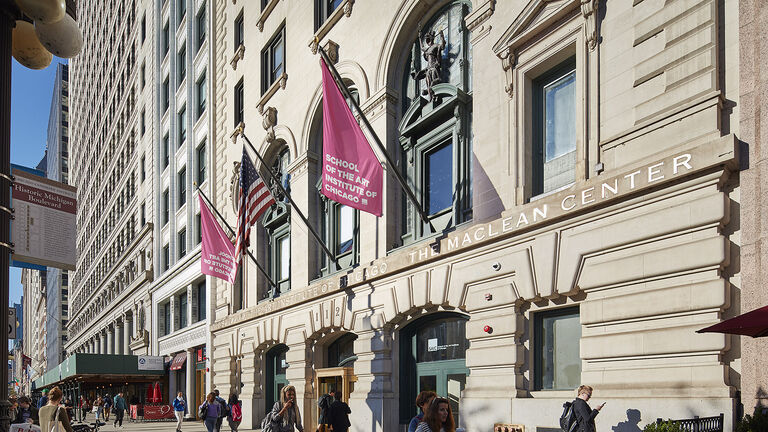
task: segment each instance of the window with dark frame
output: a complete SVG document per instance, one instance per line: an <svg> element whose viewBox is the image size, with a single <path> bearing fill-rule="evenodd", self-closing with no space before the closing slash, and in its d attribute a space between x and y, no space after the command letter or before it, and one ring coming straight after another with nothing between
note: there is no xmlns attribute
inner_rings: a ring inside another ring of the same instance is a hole
<svg viewBox="0 0 768 432"><path fill-rule="evenodd" d="M163 151L164 163L163 168L167 168L169 165L170 147L169 140L169 136L167 133L163 138Z"/></svg>
<svg viewBox="0 0 768 432"><path fill-rule="evenodd" d="M186 166L178 173L177 181L178 185L178 208L180 208L186 204Z"/></svg>
<svg viewBox="0 0 768 432"><path fill-rule="evenodd" d="M197 147L197 178L196 180L198 185L202 185L206 179L207 160L206 159L206 140L203 140L201 144Z"/></svg>
<svg viewBox="0 0 768 432"><path fill-rule="evenodd" d="M170 268L170 264L169 245L167 244L163 246L163 270L166 271Z"/></svg>
<svg viewBox="0 0 768 432"><path fill-rule="evenodd" d="M178 16L177 14L178 23L181 23L186 13L186 0L178 0L177 3L177 8Z"/></svg>
<svg viewBox="0 0 768 432"><path fill-rule="evenodd" d="M146 84L146 64L144 63L143 62L140 71L140 81L141 89L145 89L144 88Z"/></svg>
<svg viewBox="0 0 768 432"><path fill-rule="evenodd" d="M236 51L240 46L244 44L244 11L241 11L235 21L234 30L234 45Z"/></svg>
<svg viewBox="0 0 768 432"><path fill-rule="evenodd" d="M532 122L532 180L531 195L534 196L558 190L575 182L576 166L576 85L575 57L571 57L532 81Z"/></svg>
<svg viewBox="0 0 768 432"><path fill-rule="evenodd" d="M206 37L206 5L204 2L196 18L197 44L197 51L201 48L205 41Z"/></svg>
<svg viewBox="0 0 768 432"><path fill-rule="evenodd" d="M177 240L179 254L179 258L181 258L185 256L187 251L186 246L186 228L184 228L178 233Z"/></svg>
<svg viewBox="0 0 768 432"><path fill-rule="evenodd" d="M146 129L146 112L143 108L142 110L140 120L140 126L141 136L145 135Z"/></svg>
<svg viewBox="0 0 768 432"><path fill-rule="evenodd" d="M581 326L578 306L547 311L535 312L533 317L534 361L534 390L571 390L579 386L581 382L581 363L580 352Z"/></svg>
<svg viewBox="0 0 768 432"><path fill-rule="evenodd" d="M260 0L261 6L261 10L263 11L266 7L268 4L270 0Z"/></svg>
<svg viewBox="0 0 768 432"><path fill-rule="evenodd" d="M188 326L187 313L187 306L188 302L187 295L186 291L185 291L178 295L179 313L179 318L180 328L184 328Z"/></svg>
<svg viewBox="0 0 768 432"><path fill-rule="evenodd" d="M285 25L283 25L267 44L263 51L261 56L262 62L262 95L281 77L285 70Z"/></svg>
<svg viewBox="0 0 768 432"><path fill-rule="evenodd" d="M199 214L198 212L195 217L196 226L196 245L200 244L202 241L201 217L201 216L200 212Z"/></svg>
<svg viewBox="0 0 768 432"><path fill-rule="evenodd" d="M199 119L205 111L206 107L206 75L204 72L198 80L196 84L197 100L198 104L197 109L197 119Z"/></svg>
<svg viewBox="0 0 768 432"><path fill-rule="evenodd" d="M169 24L170 23L166 22L163 28L163 54L164 56L168 54L170 45L170 35Z"/></svg>
<svg viewBox="0 0 768 432"><path fill-rule="evenodd" d="M178 79L178 83L180 86L186 75L186 43L181 48L178 53L177 60Z"/></svg>
<svg viewBox="0 0 768 432"><path fill-rule="evenodd" d="M185 142L186 138L187 127L186 122L186 104L181 109L178 114L178 139L179 137L178 145L181 146Z"/></svg>
<svg viewBox="0 0 768 432"><path fill-rule="evenodd" d="M242 77L235 87L234 100L234 126L237 127L240 123L244 121L244 79Z"/></svg>
<svg viewBox="0 0 768 432"><path fill-rule="evenodd" d="M145 226L146 224L146 204L142 202L140 212L141 227Z"/></svg>
<svg viewBox="0 0 768 432"><path fill-rule="evenodd" d="M169 77L166 77L162 85L163 87L162 92L163 102L163 113L164 113L169 109L170 103L170 88Z"/></svg>
<svg viewBox="0 0 768 432"><path fill-rule="evenodd" d="M146 158L143 154L140 161L140 179L142 183L146 180Z"/></svg>
<svg viewBox="0 0 768 432"><path fill-rule="evenodd" d="M168 224L169 220L170 212L169 189L165 189L163 193L163 226L167 224Z"/></svg>
<svg viewBox="0 0 768 432"><path fill-rule="evenodd" d="M206 301L206 285L205 281L201 281L203 282L198 283L196 289L197 301L198 309L197 307L198 312L197 321L201 321L206 319L206 312L207 308Z"/></svg>
<svg viewBox="0 0 768 432"><path fill-rule="evenodd" d="M335 10L343 3L343 0L315 0L315 26L314 30L316 31L326 22L333 12Z"/></svg>
<svg viewBox="0 0 768 432"><path fill-rule="evenodd" d="M141 43L144 44L142 43L146 40L147 28L146 15L142 15L141 28Z"/></svg>

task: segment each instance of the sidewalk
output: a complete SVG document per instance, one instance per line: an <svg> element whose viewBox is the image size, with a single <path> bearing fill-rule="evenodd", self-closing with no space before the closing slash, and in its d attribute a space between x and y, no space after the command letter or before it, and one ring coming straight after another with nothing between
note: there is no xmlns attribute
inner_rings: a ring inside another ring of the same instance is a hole
<svg viewBox="0 0 768 432"><path fill-rule="evenodd" d="M148 431L167 432L175 432L176 421L141 421L133 422L127 419L124 420L122 429L113 427L114 416L111 416L109 421L105 425L101 426L100 431L108 432L112 431L133 432ZM184 421L182 428L182 432L206 432L206 429L202 421ZM225 418L220 432L231 432ZM255 432L260 429L250 429L240 428L238 432ZM87 417L87 422L91 423L95 421L94 415L90 414Z"/></svg>

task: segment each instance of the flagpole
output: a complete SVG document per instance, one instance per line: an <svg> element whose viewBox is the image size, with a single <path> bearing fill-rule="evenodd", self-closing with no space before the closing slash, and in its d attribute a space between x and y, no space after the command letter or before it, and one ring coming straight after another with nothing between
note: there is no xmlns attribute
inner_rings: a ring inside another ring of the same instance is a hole
<svg viewBox="0 0 768 432"><path fill-rule="evenodd" d="M273 182L280 190L287 199L299 217L305 224L307 228L312 235L325 252L329 258L336 266L336 270L340 269L337 259L314 229L308 220L293 200L290 195L285 189L259 153L241 129L240 134L251 149L255 154L263 166L267 167L266 171L268 172Z"/></svg>
<svg viewBox="0 0 768 432"><path fill-rule="evenodd" d="M227 222L209 199L195 182L195 186L198 192L201 196L224 224L230 232L230 235L235 235L235 231ZM246 251L249 256L257 267L260 272L266 277L270 285L274 287L278 286L274 283L269 275L256 259L246 246Z"/></svg>
<svg viewBox="0 0 768 432"><path fill-rule="evenodd" d="M429 225L432 232L437 232L427 214L422 207L415 194L411 189L391 158L382 142L370 124L356 100L352 96L332 62L323 48L318 43L318 50L333 76L338 88L341 90L345 97L353 106L376 143L386 162L410 201L414 206L423 222Z"/></svg>

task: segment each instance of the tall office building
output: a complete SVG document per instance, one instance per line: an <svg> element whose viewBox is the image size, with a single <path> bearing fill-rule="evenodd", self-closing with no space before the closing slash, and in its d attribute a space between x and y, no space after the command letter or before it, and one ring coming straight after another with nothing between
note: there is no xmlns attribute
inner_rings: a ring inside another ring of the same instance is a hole
<svg viewBox="0 0 768 432"><path fill-rule="evenodd" d="M30 379L34 380L47 370L47 355L46 344L47 340L46 329L46 320L39 318L46 316L46 280L47 272L24 268L22 272L21 281L23 289L24 309L28 312L24 314L23 335L23 354L31 358L31 372Z"/></svg>
<svg viewBox="0 0 768 432"><path fill-rule="evenodd" d="M156 95L153 74L146 72L154 68L154 1L117 0L106 3L91 0L78 3L78 23L84 31L83 51L71 61L71 132L70 183L78 189L77 244L77 268L71 279L68 354L81 352L108 354L149 353L148 325L144 317L151 307L148 289L153 277L153 229L149 219L153 213L153 177L146 174L153 161L156 130L147 112L151 110Z"/></svg>
<svg viewBox="0 0 768 432"><path fill-rule="evenodd" d="M53 180L67 184L69 180L69 70L68 65L59 62L56 66L54 86L49 115L46 157L46 177ZM68 271L48 266L47 275L46 313L45 317L47 338L46 350L47 368L51 369L60 363L66 356L64 348L68 338L67 333L67 324L69 316L68 302L69 286L69 276Z"/></svg>
<svg viewBox="0 0 768 432"><path fill-rule="evenodd" d="M211 75L209 60L211 11L215 2L196 0L166 0L155 5L153 20L157 29L156 42L158 46L152 67L147 70L156 76L158 94L153 105L147 107L147 116L159 126L154 153L156 157L147 165L148 173L154 180L153 198L156 203L156 211L151 219L154 223L154 250L155 280L152 291L152 352L158 355L172 357L168 387L171 395L181 390L195 406L201 403L210 386L206 362L210 348L208 284L200 269L201 235L200 214L196 184L210 197L213 183L209 180L209 154L212 105L207 78Z"/></svg>
<svg viewBox="0 0 768 432"><path fill-rule="evenodd" d="M238 392L243 403L243 428L256 427L287 385L294 385L305 431L317 427L317 398L334 386L350 404L353 431L402 431L417 411L413 401L421 390L431 390L446 398L458 425L469 431L494 430L494 423L523 425L528 430L555 430L564 400L572 400L580 384L592 385L596 402L609 401L597 419L599 428L641 427L653 419L725 415L725 430L731 430L742 388L758 389L739 381L743 354L739 337L696 331L738 313L743 265L739 247L746 238L738 203L759 196L759 186L746 191L738 157L742 109L757 112L758 103L741 104L738 37L742 19L758 21L756 13L739 14L737 1L694 0L689 2L566 0L547 1L439 0L357 1L216 1L212 87L217 103L213 138L216 186L216 203L233 223L237 212L237 174L231 167L242 158L242 143L229 144L229 137L241 125L269 168L278 173L333 255L325 256L292 206L282 199L252 229L249 248L268 271L272 284L246 259L241 284L215 283L212 368L214 385L224 394ZM320 193L325 122L318 45L325 49L380 139L406 178L425 214L424 221L391 175L385 176L382 218L329 201ZM760 45L757 36L744 59L749 68Z"/></svg>

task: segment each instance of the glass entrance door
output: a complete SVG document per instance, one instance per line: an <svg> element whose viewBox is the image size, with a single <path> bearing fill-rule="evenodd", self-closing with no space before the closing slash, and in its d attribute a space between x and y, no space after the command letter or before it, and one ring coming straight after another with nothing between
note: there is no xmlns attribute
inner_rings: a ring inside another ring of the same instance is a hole
<svg viewBox="0 0 768 432"><path fill-rule="evenodd" d="M282 388L289 384L286 375L286 370L288 366L286 359L287 346L282 344L274 347L267 354L267 378L265 408L265 414L271 410L275 402L279 400Z"/></svg>
<svg viewBox="0 0 768 432"><path fill-rule="evenodd" d="M466 383L466 378L469 371L465 365L465 361L463 360L451 360L417 364L417 394L422 391L433 391L441 397L448 398L454 418L455 424L459 425L459 400Z"/></svg>

